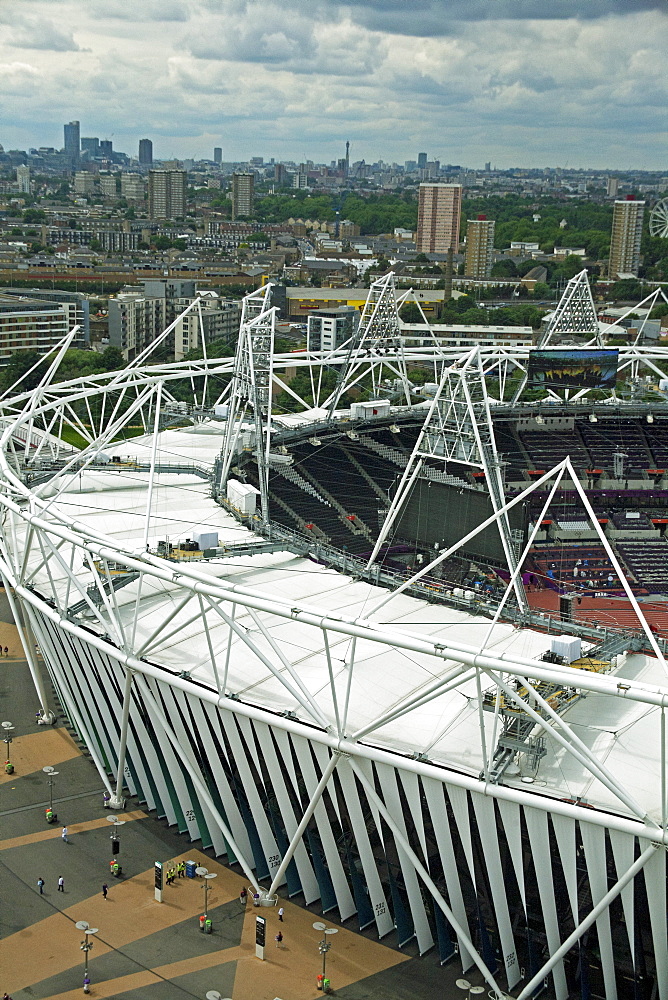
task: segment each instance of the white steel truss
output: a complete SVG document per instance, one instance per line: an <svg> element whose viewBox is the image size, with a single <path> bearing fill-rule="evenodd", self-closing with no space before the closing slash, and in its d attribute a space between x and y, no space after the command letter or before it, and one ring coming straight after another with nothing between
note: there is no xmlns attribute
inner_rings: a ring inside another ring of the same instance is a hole
<svg viewBox="0 0 668 1000"><path fill-rule="evenodd" d="M444 369L439 385L369 560L369 566L374 562L422 470L425 460L442 463L445 475L448 461L464 467L483 469L493 509L498 516L497 524L508 566L513 576L513 585L520 608L527 608L526 598L520 577L515 571L518 565L514 541L506 512L502 511L505 501L503 470L498 456L480 351L476 347L457 363Z"/></svg>
<svg viewBox="0 0 668 1000"><path fill-rule="evenodd" d="M402 342L399 309L409 292L397 298L393 271L371 283L356 335L348 343L344 344L338 353L344 357L335 389L323 404L332 415L345 391L357 385L364 377L370 384L371 398L377 398L383 391L383 377L391 376L401 381L406 400L410 405L410 389L407 373L405 351Z"/></svg>
<svg viewBox="0 0 668 1000"><path fill-rule="evenodd" d="M220 806L188 740L193 737L168 700L185 699L200 726L224 727L229 746L243 738L251 758L263 732L263 753L282 745L287 754L271 764L290 782L290 747L310 746L320 765L299 808L285 822L290 844L270 870L269 896L275 892L294 858L307 875L306 830L337 812L339 795L346 794L346 812L362 816L358 792L391 832L404 862L414 870L497 998L505 995L478 950L449 883L447 903L416 844L421 840L417 808L415 836L410 838L380 777L387 768L419 805L421 788L436 817L445 817L444 788L460 819L461 796L469 797L482 830L490 800L519 811L607 830L643 846L638 861L618 866L617 885L596 899L588 915L574 913L574 933L553 945L543 967L519 995L528 997L544 975L557 975L563 958L639 872L661 854L652 845L668 845L668 784L666 777L668 687L543 661L499 648L492 634L503 609L465 642L456 633L434 636L401 623L380 622L378 612L450 554L452 548L377 601L370 590L359 612L332 611L328 603L295 599L192 564L172 562L148 550L161 461L156 444L161 413L171 398L167 386L178 379L231 374L223 456L228 474L246 412L252 410L258 468L265 483L270 439L274 313L266 288L245 300L238 357L147 368L55 384L53 365L38 394L20 393L2 402L0 449L0 571L12 600L20 606L72 720L86 740L102 778L117 804L143 765L136 744L148 710L155 728L155 747L190 774L199 805L221 844L227 844L253 885L259 882L232 794ZM526 365L527 352L478 348L462 357L438 348L395 350L397 300L391 280L381 279L372 295L358 351L341 350L336 357L347 366L342 389L369 376L373 389L380 387L380 368L391 363L398 378L406 377L406 362L433 364L442 376L399 490L405 494L426 461L451 461L485 470L494 512L475 532L496 522L507 541L508 512L534 491L570 478L616 570L656 659L665 667L664 657L568 459L509 501L505 500L484 373ZM555 712L539 686L547 682L582 691L617 706L627 703L661 715L659 808L651 816L599 749L583 738L583 730ZM531 720L561 754L581 767L591 786L606 789L615 805L589 808L490 779L498 719L482 719L483 684ZM93 468L96 476L112 475L96 459L126 424L137 419L153 434L153 448L145 467L145 514L139 541L107 536L90 524L70 519L61 501L77 475ZM452 762L430 763L439 732L412 748L391 749L387 726L456 697L476 704L481 774ZM427 663L428 679L403 688L394 701L362 727L351 722L359 675L372 648L381 660L390 650L403 650L413 663ZM280 701L292 707L278 716L238 685L236 659L262 664ZM95 671L111 671L118 689L117 713L106 734L100 707L84 689ZM181 676L169 663L169 649L180 633L197 624L202 639ZM644 364L660 373L668 350L637 346L620 350L621 365ZM384 928L382 888L374 882L371 848L361 859L374 899L378 929ZM513 591L522 599L520 568L537 526L521 553L507 552L511 578L504 602ZM64 426L87 432L89 443L80 454L58 450ZM292 630L306 629L304 647L323 665L316 682L293 643ZM143 607L167 592L173 599L161 620L143 623ZM45 685L28 636L24 645L42 708L46 714ZM62 463L47 482L27 483L46 455ZM435 825L447 877L455 878L444 829ZM333 363L330 357L283 357L298 369ZM651 897L652 932L662 927L658 894ZM336 888L342 913L347 893L339 873ZM488 851L492 825L485 832L490 879L496 869ZM355 829L363 853L366 827ZM112 786L103 759L115 765ZM417 914L422 903L417 892L410 901ZM269 853L271 833L267 824L262 833Z"/></svg>
<svg viewBox="0 0 668 1000"><path fill-rule="evenodd" d="M599 347L602 343L596 311L591 292L587 271L584 269L569 281L539 343L540 348L546 347L554 336L569 336L574 334L592 338Z"/></svg>
<svg viewBox="0 0 668 1000"><path fill-rule="evenodd" d="M249 406L252 411L256 454L260 487L262 517L265 522L269 520L268 497L268 461L271 431L271 405L275 328L277 308L270 306L272 285L268 284L244 299L228 407L226 433L222 450L219 487L225 489L239 434Z"/></svg>

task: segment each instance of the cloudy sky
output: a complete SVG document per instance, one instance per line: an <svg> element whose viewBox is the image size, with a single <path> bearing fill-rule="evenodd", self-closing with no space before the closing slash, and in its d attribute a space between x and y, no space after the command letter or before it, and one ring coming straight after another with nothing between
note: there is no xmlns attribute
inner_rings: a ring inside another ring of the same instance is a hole
<svg viewBox="0 0 668 1000"><path fill-rule="evenodd" d="M253 157L325 161L344 155L345 139L351 141L351 159L414 160L420 150L443 161L480 167L489 159L498 167L547 165L668 170L666 119L668 100L668 0L347 0L66 0L0 0L0 142L6 149L63 144L62 122L80 118L82 135L113 139L114 148L136 154L139 137L153 138L155 157L211 157L213 145L222 145L226 161Z"/></svg>

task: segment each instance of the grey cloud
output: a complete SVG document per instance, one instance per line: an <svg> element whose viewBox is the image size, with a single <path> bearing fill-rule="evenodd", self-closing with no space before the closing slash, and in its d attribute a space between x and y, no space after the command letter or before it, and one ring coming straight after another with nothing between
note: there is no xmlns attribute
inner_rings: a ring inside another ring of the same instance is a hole
<svg viewBox="0 0 668 1000"><path fill-rule="evenodd" d="M80 51L80 47L74 39L72 30L62 29L50 21L37 17L23 17L19 16L4 19L4 23L13 26L5 42L11 47L58 52L71 52Z"/></svg>
<svg viewBox="0 0 668 1000"><path fill-rule="evenodd" d="M414 0L409 4L399 0L349 0L344 4L325 1L325 9L349 10L354 19L371 29L408 35L433 37L449 35L457 30L458 23L503 20L558 20L567 19L590 20L617 15L622 16L644 11L666 11L666 0L575 0ZM310 5L311 0L301 0Z"/></svg>

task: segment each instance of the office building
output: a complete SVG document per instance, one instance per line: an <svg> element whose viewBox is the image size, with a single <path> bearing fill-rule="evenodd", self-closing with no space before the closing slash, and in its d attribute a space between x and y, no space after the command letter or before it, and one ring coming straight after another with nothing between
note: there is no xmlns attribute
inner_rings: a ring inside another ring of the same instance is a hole
<svg viewBox="0 0 668 1000"><path fill-rule="evenodd" d="M356 331L359 323L360 313L355 307L346 305L336 308L315 310L309 313L307 324L307 350L312 351L325 351L334 350L352 337Z"/></svg>
<svg viewBox="0 0 668 1000"><path fill-rule="evenodd" d="M139 141L139 145L138 156L140 165L151 166L153 162L153 145L151 139L144 138Z"/></svg>
<svg viewBox="0 0 668 1000"><path fill-rule="evenodd" d="M633 200L630 196L627 200L616 200L614 203L609 265L609 277L615 278L621 275L637 277L640 264L640 250L645 202Z"/></svg>
<svg viewBox="0 0 668 1000"><path fill-rule="evenodd" d="M467 221L465 261L465 276L477 279L489 278L493 261L495 221L489 220L483 215L478 215L476 219Z"/></svg>
<svg viewBox="0 0 668 1000"><path fill-rule="evenodd" d="M282 163L278 163L274 165L274 180L278 186L283 186L287 184L287 173L286 168Z"/></svg>
<svg viewBox="0 0 668 1000"><path fill-rule="evenodd" d="M75 120L64 125L64 152L66 156L72 164L78 163L80 156L80 122Z"/></svg>
<svg viewBox="0 0 668 1000"><path fill-rule="evenodd" d="M98 137L82 137L80 141L81 152L88 154L89 159L99 156L100 148L100 141Z"/></svg>
<svg viewBox="0 0 668 1000"><path fill-rule="evenodd" d="M24 165L16 166L16 179L19 194L29 194L31 190L30 167Z"/></svg>
<svg viewBox="0 0 668 1000"><path fill-rule="evenodd" d="M113 155L113 142L110 140L100 140L100 156L106 158L111 158Z"/></svg>
<svg viewBox="0 0 668 1000"><path fill-rule="evenodd" d="M129 201L136 202L144 200L145 186L144 178L139 173L121 173L121 196Z"/></svg>
<svg viewBox="0 0 668 1000"><path fill-rule="evenodd" d="M438 183L422 183L419 189L418 226L416 247L419 252L447 252L451 247L455 253L458 249L462 192L462 186L458 184Z"/></svg>
<svg viewBox="0 0 668 1000"><path fill-rule="evenodd" d="M232 180L232 219L233 221L240 217L249 217L253 215L254 201L254 183L255 175L251 172L234 172Z"/></svg>
<svg viewBox="0 0 668 1000"><path fill-rule="evenodd" d="M166 219L183 218L186 212L187 174L185 170L173 169L149 170L149 214L152 219Z"/></svg>
<svg viewBox="0 0 668 1000"><path fill-rule="evenodd" d="M222 147L214 147L213 154L214 163L219 166L222 164Z"/></svg>
<svg viewBox="0 0 668 1000"><path fill-rule="evenodd" d="M418 169L425 169L427 165L427 152L421 152L418 154L417 165Z"/></svg>

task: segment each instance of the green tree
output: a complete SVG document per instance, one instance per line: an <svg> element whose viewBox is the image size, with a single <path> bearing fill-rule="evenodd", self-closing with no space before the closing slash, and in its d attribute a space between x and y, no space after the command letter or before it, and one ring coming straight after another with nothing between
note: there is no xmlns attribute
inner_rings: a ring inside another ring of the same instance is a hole
<svg viewBox="0 0 668 1000"><path fill-rule="evenodd" d="M492 278L498 277L503 278L511 278L517 276L517 265L511 258L504 258L503 259L496 261L492 266L490 274Z"/></svg>
<svg viewBox="0 0 668 1000"><path fill-rule="evenodd" d="M44 222L46 219L46 214L42 209L29 208L24 210L23 215L23 220L28 223Z"/></svg>

